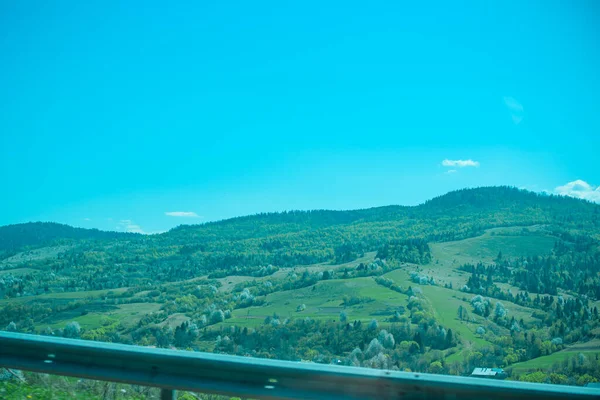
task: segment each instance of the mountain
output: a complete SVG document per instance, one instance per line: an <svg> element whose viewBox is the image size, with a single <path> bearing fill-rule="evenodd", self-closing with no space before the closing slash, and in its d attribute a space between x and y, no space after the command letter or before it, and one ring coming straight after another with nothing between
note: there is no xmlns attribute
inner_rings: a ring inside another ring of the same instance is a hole
<svg viewBox="0 0 600 400"><path fill-rule="evenodd" d="M435 241L462 239L480 234L486 229L503 226L546 224L561 229L575 229L597 235L600 224L600 205L571 198L543 195L508 187L485 187L451 192L414 207L390 206L348 211L296 211L262 214L197 225L180 226L156 238L159 243L176 245L193 245L204 251L217 250L223 246L230 247L223 242L236 241L239 245L255 246L254 253L258 252L264 242L276 241L282 243L281 251L327 250L331 254L336 246L349 243L364 250L374 250L390 240L419 237ZM322 257L312 257L310 262L319 262L333 255L329 254ZM282 259L270 259L263 262L282 263ZM293 264L296 260L288 260Z"/></svg>
<svg viewBox="0 0 600 400"><path fill-rule="evenodd" d="M103 231L96 229L89 229L77 228L62 224L50 222L31 222L27 223L10 225L0 227L0 251L13 251L26 246L36 246L47 245L62 239L80 240L91 239L113 239L129 237L134 237L136 234Z"/></svg>
<svg viewBox="0 0 600 400"><path fill-rule="evenodd" d="M544 195L508 187L487 187L454 191L416 206L388 206L346 211L318 210L260 214L195 225L183 225L159 235L128 234L81 229L53 223L33 223L0 227L0 291L0 327L27 332L97 340L218 352L242 355L449 374L466 375L476 367L515 367L515 379L581 384L600 377L600 314L600 205L572 198ZM546 357L551 357L545 373L525 374Z"/></svg>
<svg viewBox="0 0 600 400"><path fill-rule="evenodd" d="M511 187L483 187L479 188L457 190L429 200L419 206L399 206L395 205L347 211L316 210L310 211L291 211L280 213L266 213L195 225L182 225L165 234L168 235L184 233L195 234L203 231L225 233L242 232L246 235L258 235L270 233L282 233L307 229L318 229L342 225L397 221L407 218L436 218L443 217L488 218L495 214L500 213L507 217L526 216L533 212L540 220L552 221L567 218L574 220L589 217L596 223L600 205L569 197L540 194Z"/></svg>
<svg viewBox="0 0 600 400"><path fill-rule="evenodd" d="M84 265L79 267L78 274L90 282L80 287L86 289L103 287L107 284L91 278L101 270L111 280L110 276L118 275L133 285L148 280L150 271L154 280L171 281L190 278L215 271L225 271L234 267L256 267L270 264L281 267L347 260L366 252L376 251L389 242L418 238L431 242L459 240L480 235L487 229L498 227L544 225L548 231L575 232L600 240L600 205L571 198L542 195L509 187L484 187L454 191L413 207L389 206L347 211L334 211L324 210L266 213L195 225L183 225L159 235L141 235L82 229L51 223L33 223L0 227L0 249L16 250L25 246L32 248L68 241L72 246L62 253L61 257ZM125 270L113 267L127 265ZM43 262L56 263L50 259Z"/></svg>

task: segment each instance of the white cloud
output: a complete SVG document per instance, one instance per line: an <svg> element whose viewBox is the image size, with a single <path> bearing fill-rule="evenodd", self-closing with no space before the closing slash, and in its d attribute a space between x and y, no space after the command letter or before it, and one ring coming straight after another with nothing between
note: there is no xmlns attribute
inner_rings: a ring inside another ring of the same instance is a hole
<svg viewBox="0 0 600 400"><path fill-rule="evenodd" d="M584 181L579 179L555 188L554 193L556 194L578 198L588 200L594 202L600 203L600 186L595 187Z"/></svg>
<svg viewBox="0 0 600 400"><path fill-rule="evenodd" d="M85 221L91 221L91 219L86 217L87 218L82 219Z"/></svg>
<svg viewBox="0 0 600 400"><path fill-rule="evenodd" d="M457 170L453 169L446 171L445 174L452 174L457 172Z"/></svg>
<svg viewBox="0 0 600 400"><path fill-rule="evenodd" d="M144 234L148 233L144 231L141 227L130 220L120 220L116 228L116 229L121 230L123 230L130 233L136 233Z"/></svg>
<svg viewBox="0 0 600 400"><path fill-rule="evenodd" d="M509 96L505 96L504 99L505 105L512 111L519 111L517 112L523 111L523 107L521 103L519 102L514 98Z"/></svg>
<svg viewBox="0 0 600 400"><path fill-rule="evenodd" d="M467 167L480 167L480 162L469 159L467 160L452 160L446 159L442 161L442 165L446 167L456 167L460 168Z"/></svg>
<svg viewBox="0 0 600 400"><path fill-rule="evenodd" d="M173 211L171 212L165 212L165 215L175 217L179 217L198 218L203 218L194 212L188 211Z"/></svg>
<svg viewBox="0 0 600 400"><path fill-rule="evenodd" d="M515 124L519 124L522 120L524 116L524 110L523 106L519 101L514 98L509 96L506 96L503 98L505 106L506 106L510 112L512 120Z"/></svg>

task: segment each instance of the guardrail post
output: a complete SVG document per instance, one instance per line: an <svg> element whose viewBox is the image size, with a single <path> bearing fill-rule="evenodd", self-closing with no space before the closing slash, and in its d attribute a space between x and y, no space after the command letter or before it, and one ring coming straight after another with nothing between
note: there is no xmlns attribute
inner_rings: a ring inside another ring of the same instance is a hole
<svg viewBox="0 0 600 400"><path fill-rule="evenodd" d="M175 390L162 388L161 391L160 400L176 400L176 392Z"/></svg>

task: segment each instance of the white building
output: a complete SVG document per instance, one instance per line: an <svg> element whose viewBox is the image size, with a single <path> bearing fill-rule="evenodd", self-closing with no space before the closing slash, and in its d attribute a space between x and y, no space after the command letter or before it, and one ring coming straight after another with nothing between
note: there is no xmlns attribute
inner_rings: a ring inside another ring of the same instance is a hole
<svg viewBox="0 0 600 400"><path fill-rule="evenodd" d="M506 378L506 374L503 369L499 368L475 368L470 376L473 377L489 378L496 379L504 379Z"/></svg>

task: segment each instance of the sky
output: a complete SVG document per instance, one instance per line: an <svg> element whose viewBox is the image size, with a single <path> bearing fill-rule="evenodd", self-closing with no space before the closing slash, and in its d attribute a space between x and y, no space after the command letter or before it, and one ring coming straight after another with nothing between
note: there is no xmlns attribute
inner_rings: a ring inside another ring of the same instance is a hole
<svg viewBox="0 0 600 400"><path fill-rule="evenodd" d="M53 221L82 227L148 233L162 232L180 224L192 224L255 213L296 209L353 209L394 204L413 205L458 188L497 185L507 185L600 201L600 5L594 1L369 2L339 1L208 2L110 1L0 1L0 225L34 221Z"/></svg>

